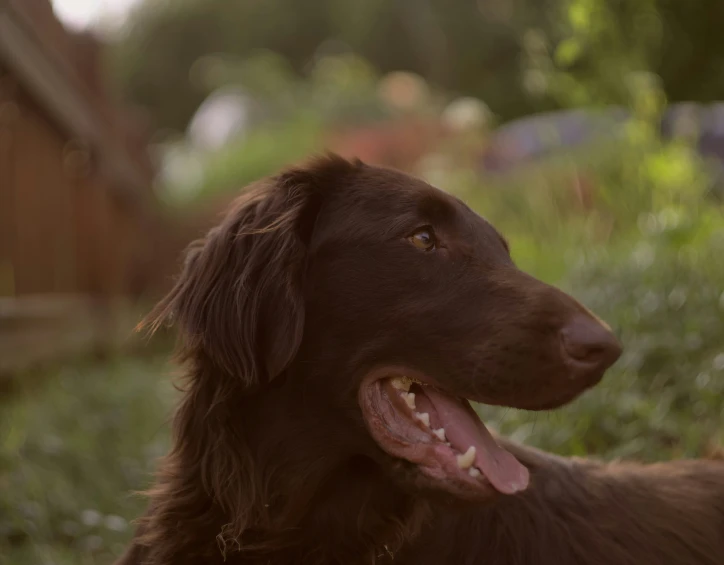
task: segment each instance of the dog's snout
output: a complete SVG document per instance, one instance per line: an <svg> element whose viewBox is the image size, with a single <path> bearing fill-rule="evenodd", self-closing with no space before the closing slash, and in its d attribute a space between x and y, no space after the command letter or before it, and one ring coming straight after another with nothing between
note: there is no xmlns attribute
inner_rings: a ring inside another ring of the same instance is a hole
<svg viewBox="0 0 724 565"><path fill-rule="evenodd" d="M580 313L568 323L561 331L561 338L564 354L578 367L599 371L604 371L618 359L622 351L621 346L612 332L596 319Z"/></svg>

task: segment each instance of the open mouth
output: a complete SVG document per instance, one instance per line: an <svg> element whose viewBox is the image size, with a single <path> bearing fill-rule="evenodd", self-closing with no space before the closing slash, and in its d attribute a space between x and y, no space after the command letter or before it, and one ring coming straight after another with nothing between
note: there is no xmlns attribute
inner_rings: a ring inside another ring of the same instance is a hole
<svg viewBox="0 0 724 565"><path fill-rule="evenodd" d="M470 498L488 497L494 491L506 494L512 494L526 489L529 479L529 471L508 452L499 446L466 399L454 396L425 381L422 375L411 376L411 371L396 371L392 374L389 369L381 376L379 371L365 379L359 394L360 405L371 434L380 447L390 455L414 464L423 474L443 488L463 497Z"/></svg>

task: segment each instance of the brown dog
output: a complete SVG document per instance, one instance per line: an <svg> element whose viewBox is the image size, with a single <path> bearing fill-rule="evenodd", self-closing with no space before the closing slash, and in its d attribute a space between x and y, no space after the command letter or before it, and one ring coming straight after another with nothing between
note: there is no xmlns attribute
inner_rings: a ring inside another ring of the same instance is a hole
<svg viewBox="0 0 724 565"><path fill-rule="evenodd" d="M180 328L180 354L189 371L186 392L175 419L175 445L160 469L147 514L121 564L353 564L390 562L408 564L724 564L724 477L719 463L684 463L646 467L612 466L562 459L493 439L467 400L537 410L559 407L597 383L621 351L610 330L571 297L517 270L498 231L457 199L401 173L328 157L259 183L243 194L219 226L191 248L180 280L151 315L151 328L170 320Z"/></svg>

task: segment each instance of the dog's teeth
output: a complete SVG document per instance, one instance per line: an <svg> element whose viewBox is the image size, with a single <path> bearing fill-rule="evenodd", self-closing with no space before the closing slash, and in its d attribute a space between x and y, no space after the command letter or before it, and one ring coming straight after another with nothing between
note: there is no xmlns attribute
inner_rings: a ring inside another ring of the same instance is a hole
<svg viewBox="0 0 724 565"><path fill-rule="evenodd" d="M480 477L481 476L481 472L476 468L475 467L471 467L468 471L469 475L474 478Z"/></svg>
<svg viewBox="0 0 724 565"><path fill-rule="evenodd" d="M415 410L416 407L415 402L415 394L413 393L408 393L402 392L401 395L404 399L408 406L411 410Z"/></svg>
<svg viewBox="0 0 724 565"><path fill-rule="evenodd" d="M446 441L446 437L444 428L438 428L440 429L433 430L433 432L437 437L440 441L444 442Z"/></svg>
<svg viewBox="0 0 724 565"><path fill-rule="evenodd" d="M428 413L415 413L415 415L425 426L430 427L430 417Z"/></svg>
<svg viewBox="0 0 724 565"><path fill-rule="evenodd" d="M394 377L391 382L392 386L397 389L405 392L409 391L412 382L410 378L403 376L398 377Z"/></svg>
<svg viewBox="0 0 724 565"><path fill-rule="evenodd" d="M471 468L473 464L475 459L476 450L474 446L470 446L466 452L462 455L457 455L457 461L458 467L462 469L466 469Z"/></svg>

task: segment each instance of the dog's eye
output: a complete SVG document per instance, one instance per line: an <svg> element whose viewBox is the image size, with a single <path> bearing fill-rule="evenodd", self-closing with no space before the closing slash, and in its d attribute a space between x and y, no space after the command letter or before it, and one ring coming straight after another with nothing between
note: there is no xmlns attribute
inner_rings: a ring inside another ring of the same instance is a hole
<svg viewBox="0 0 724 565"><path fill-rule="evenodd" d="M419 229L407 238L416 247L424 251L431 251L435 249L436 245L436 239L431 228L427 227Z"/></svg>

